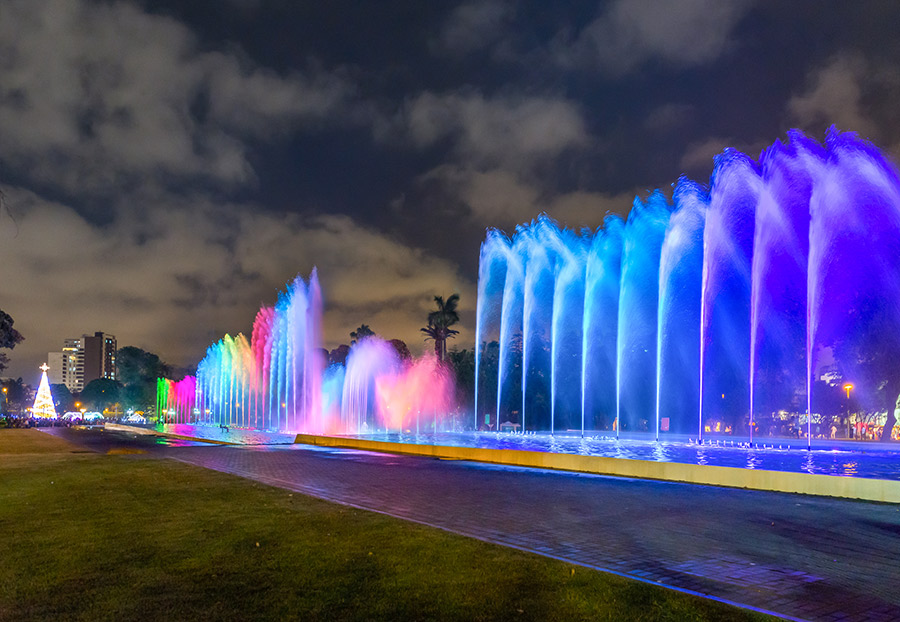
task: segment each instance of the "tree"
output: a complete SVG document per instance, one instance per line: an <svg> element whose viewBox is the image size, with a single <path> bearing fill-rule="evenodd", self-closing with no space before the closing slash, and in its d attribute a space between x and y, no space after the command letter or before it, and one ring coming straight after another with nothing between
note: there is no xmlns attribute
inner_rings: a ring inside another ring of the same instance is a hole
<svg viewBox="0 0 900 622"><path fill-rule="evenodd" d="M74 410L74 406L75 400L69 388L64 384L51 384L50 389L57 412L61 414L67 412Z"/></svg>
<svg viewBox="0 0 900 622"><path fill-rule="evenodd" d="M341 344L336 348L329 352L328 357L329 364L337 364L344 365L350 350L349 346L345 344Z"/></svg>
<svg viewBox="0 0 900 622"><path fill-rule="evenodd" d="M112 379L101 378L92 381L85 386L80 395L82 403L98 411L109 409L120 402L122 389L122 384Z"/></svg>
<svg viewBox="0 0 900 622"><path fill-rule="evenodd" d="M0 348L7 349L12 349L18 344L25 338L13 327L14 319L0 308ZM8 356L4 353L0 353L0 372L7 368L8 361Z"/></svg>
<svg viewBox="0 0 900 622"><path fill-rule="evenodd" d="M137 410L147 410L152 407L155 402L155 394L152 402L147 402L148 394L144 385L140 384L130 384L122 387L120 394L120 401L125 408L131 408Z"/></svg>
<svg viewBox="0 0 900 622"><path fill-rule="evenodd" d="M170 377L173 370L160 359L158 355L143 350L133 346L126 346L117 351L117 370L118 380L123 384L123 389L120 395L121 400L127 406L141 410L145 410L155 405L157 378L162 377Z"/></svg>
<svg viewBox="0 0 900 622"><path fill-rule="evenodd" d="M474 407L475 374L475 352L472 350L464 349L460 351L454 348L448 352L448 358L454 370L457 393L457 403L464 406L468 409Z"/></svg>
<svg viewBox="0 0 900 622"><path fill-rule="evenodd" d="M4 380L0 385L6 390L3 407L4 413L11 414L22 414L32 405L34 392L32 387L24 383L22 377L14 380L10 379Z"/></svg>
<svg viewBox="0 0 900 622"><path fill-rule="evenodd" d="M388 342L395 350L397 354L401 361L408 361L412 359L412 355L406 343L399 339L393 339Z"/></svg>
<svg viewBox="0 0 900 622"><path fill-rule="evenodd" d="M350 333L351 341L351 345L353 345L365 338L377 335L368 325L362 324L360 327Z"/></svg>
<svg viewBox="0 0 900 622"><path fill-rule="evenodd" d="M435 343L435 354L442 363L446 358L447 351L446 344L447 339L454 337L459 332L449 327L459 322L459 317L457 309L460 294L453 294L445 302L442 296L435 296L434 300L437 306L437 310L430 312L428 316L428 323L426 327L420 329L426 336L426 340L433 339Z"/></svg>
<svg viewBox="0 0 900 622"><path fill-rule="evenodd" d="M900 318L896 309L877 298L873 298L857 308L852 309L849 316L855 326L859 327L855 333L849 332L836 339L834 345L835 356L841 367L843 382L850 382L855 385L855 398L863 410L886 411L886 420L880 441L892 441L891 433L897 422L895 412L900 404L900 335L897 330Z"/></svg>
<svg viewBox="0 0 900 622"><path fill-rule="evenodd" d="M472 382L473 400L475 390L474 386L477 381L479 401L473 405L476 414L477 428L481 428L483 423L486 427L493 418L496 411L496 404L498 384L499 356L500 351L499 342L495 340L490 342L482 342L480 348L472 353L471 367L473 378ZM478 377L475 379L475 359L477 353L479 360Z"/></svg>
<svg viewBox="0 0 900 622"><path fill-rule="evenodd" d="M166 366L157 355L133 346L126 346L117 350L116 361L118 380L124 385L139 383L151 378L155 386L156 378L164 376L166 372Z"/></svg>
<svg viewBox="0 0 900 622"><path fill-rule="evenodd" d="M888 334L884 331L893 329L885 325L882 330L873 330L868 333L859 348L857 373L859 373L862 387L868 387L873 396L873 404L875 408L886 411L886 418L880 440L884 442L892 441L892 431L897 422L895 412L900 405L900 340L896 334Z"/></svg>

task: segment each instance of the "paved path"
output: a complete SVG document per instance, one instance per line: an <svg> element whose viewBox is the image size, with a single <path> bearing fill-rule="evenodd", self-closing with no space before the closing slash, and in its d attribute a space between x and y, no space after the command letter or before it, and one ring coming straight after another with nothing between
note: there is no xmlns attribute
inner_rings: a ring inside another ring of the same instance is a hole
<svg viewBox="0 0 900 622"><path fill-rule="evenodd" d="M900 620L900 507L896 506L760 492L512 468L338 449L313 449L296 446L282 449L193 447L168 450L167 454L184 461L328 499L447 529L465 535L712 596L798 618L817 620Z"/></svg>
<svg viewBox="0 0 900 622"><path fill-rule="evenodd" d="M299 446L277 447L157 447L153 453L315 496L431 525L481 539L773 612L787 617L812 620L900 620L900 506L793 495L546 471L347 450Z"/></svg>

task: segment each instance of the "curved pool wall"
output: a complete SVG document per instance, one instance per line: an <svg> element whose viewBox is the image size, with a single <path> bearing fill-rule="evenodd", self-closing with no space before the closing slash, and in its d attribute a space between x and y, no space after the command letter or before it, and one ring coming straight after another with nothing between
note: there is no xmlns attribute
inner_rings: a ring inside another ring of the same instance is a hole
<svg viewBox="0 0 900 622"><path fill-rule="evenodd" d="M722 439L701 445L687 437L656 442L640 438L568 435L458 432L454 433L420 434L387 433L322 437L339 439L371 441L390 444L392 450L401 451L404 445L459 447L563 454L658 462L670 462L703 466L711 466L900 481L900 449L892 444L813 440L813 451L808 450L805 443L760 443L751 447L741 440ZM254 430L212 425L164 424L156 426L155 431L171 436L244 445L282 445L294 443L298 435L283 432Z"/></svg>
<svg viewBox="0 0 900 622"><path fill-rule="evenodd" d="M813 450L781 444L755 445L729 440L721 440L699 445L690 438L683 441L650 441L640 438L596 436L467 432L428 434L402 434L390 433L336 436L283 433L208 425L162 424L155 427L155 433L174 438L234 445L271 446L299 444L492 463L511 466L563 470L597 474L698 484L900 503L900 470L896 466L900 455L894 446L878 443L854 443L813 440Z"/></svg>
<svg viewBox="0 0 900 622"><path fill-rule="evenodd" d="M690 439L679 440L675 439L656 442L638 438L569 435L490 433L445 433L441 434L371 434L344 437L398 444L428 445L553 453L658 462L668 462L737 468L878 479L900 480L900 449L887 444L869 443L861 447L861 443L814 441L813 451L807 450L806 441L792 445L782 442L759 443L751 447L737 440L723 439L700 445Z"/></svg>
<svg viewBox="0 0 900 622"><path fill-rule="evenodd" d="M666 443L604 438L606 445L600 455L527 449L521 447L485 446L483 441L469 444L428 444L440 439L420 437L399 442L395 439L381 439L377 437L337 437L298 434L295 442L309 445L414 455L443 459L476 461L510 466L571 471L584 473L789 493L836 497L900 504L900 479L885 479L895 461L895 456L879 456L877 452L842 452L856 455L838 457L825 455L831 453L805 450L751 450L711 445L696 446L695 463L679 461L692 453L677 447L668 447ZM847 468L850 460L858 464L862 456L869 456L866 472L873 476L863 476L859 470ZM748 461L743 467L723 466L709 462L731 461L735 455ZM627 447L628 442L643 444L636 452L645 455L650 448L655 459L634 459L635 447ZM817 471L834 471L843 470L842 477ZM790 470L801 459L801 472ZM575 440L584 448L584 439L576 436ZM848 461L842 466L837 466L840 460ZM551 441L558 440L560 436L552 436Z"/></svg>
<svg viewBox="0 0 900 622"><path fill-rule="evenodd" d="M561 228L544 215L509 236L491 229L481 248L477 304L475 429L494 429L509 422L526 431L604 430L608 434L640 433L653 440L686 433L699 441L719 437L793 437L806 439L869 434L894 411L900 387L890 363L900 350L900 188L896 168L874 147L853 134L831 130L823 146L797 131L763 151L758 161L731 149L717 156L709 188L683 178L676 182L671 202L659 190L635 201L626 222L612 215L600 230L575 232Z"/></svg>

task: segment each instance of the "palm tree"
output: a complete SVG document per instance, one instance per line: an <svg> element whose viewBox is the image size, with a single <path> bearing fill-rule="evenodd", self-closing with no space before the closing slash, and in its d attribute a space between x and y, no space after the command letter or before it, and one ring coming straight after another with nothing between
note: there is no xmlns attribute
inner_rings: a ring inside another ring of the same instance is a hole
<svg viewBox="0 0 900 622"><path fill-rule="evenodd" d="M426 340L433 339L435 343L435 355L443 362L446 357L446 341L460 332L449 328L460 321L457 309L460 294L453 294L445 302L442 296L435 296L434 299L438 309L428 314L428 325L420 330L427 335Z"/></svg>

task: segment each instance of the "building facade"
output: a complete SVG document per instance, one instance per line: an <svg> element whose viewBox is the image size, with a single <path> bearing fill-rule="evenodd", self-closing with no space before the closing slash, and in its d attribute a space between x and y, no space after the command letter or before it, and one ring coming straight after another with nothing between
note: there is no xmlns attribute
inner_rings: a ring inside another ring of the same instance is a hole
<svg viewBox="0 0 900 622"><path fill-rule="evenodd" d="M101 332L96 332L92 335L85 334L81 337L65 339L62 351L48 353L48 361L50 368L48 375L51 384L65 384L73 393L80 392L90 381L102 378L114 380L117 378L116 362L117 344L115 336Z"/></svg>

